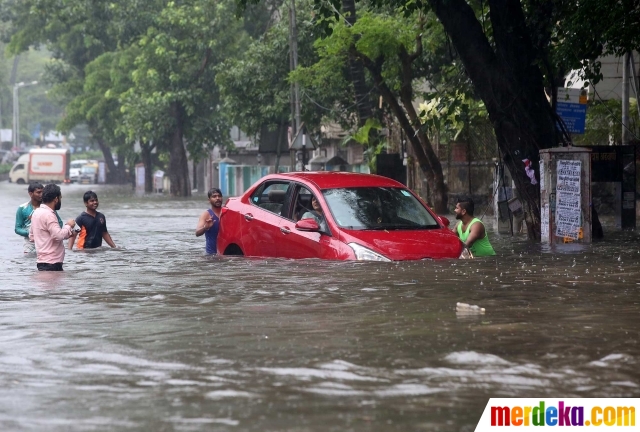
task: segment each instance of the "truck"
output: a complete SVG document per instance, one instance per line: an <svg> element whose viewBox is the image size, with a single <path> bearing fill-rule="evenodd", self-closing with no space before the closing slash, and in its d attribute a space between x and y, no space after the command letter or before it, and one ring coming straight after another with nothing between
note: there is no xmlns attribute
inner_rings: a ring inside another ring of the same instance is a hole
<svg viewBox="0 0 640 432"><path fill-rule="evenodd" d="M31 149L29 153L21 156L12 168L9 174L9 181L19 184L38 182L44 183L48 182L57 183L69 183L70 161L71 163L70 152L68 149Z"/></svg>

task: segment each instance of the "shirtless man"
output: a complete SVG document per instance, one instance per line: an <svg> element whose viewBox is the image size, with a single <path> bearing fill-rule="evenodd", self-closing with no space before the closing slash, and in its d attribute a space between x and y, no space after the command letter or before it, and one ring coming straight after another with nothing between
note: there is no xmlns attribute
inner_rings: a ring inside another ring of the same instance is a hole
<svg viewBox="0 0 640 432"><path fill-rule="evenodd" d="M206 253L210 255L217 254L217 238L220 227L220 217L222 209L222 203L223 197L220 189L216 188L213 188L208 191L208 198L211 208L203 212L199 218L195 234L197 237L205 235L206 243Z"/></svg>

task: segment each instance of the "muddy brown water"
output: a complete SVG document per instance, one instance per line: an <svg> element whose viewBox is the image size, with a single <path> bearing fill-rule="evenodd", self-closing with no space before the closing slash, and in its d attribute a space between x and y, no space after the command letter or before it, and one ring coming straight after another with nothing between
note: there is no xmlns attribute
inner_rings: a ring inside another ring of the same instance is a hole
<svg viewBox="0 0 640 432"><path fill-rule="evenodd" d="M193 235L198 216L207 206L205 197L178 200L156 197L134 197L128 189L95 186L116 248L67 253L64 273L40 273L35 270L35 258L22 256L22 239L13 233L16 207L27 200L27 187L1 182L2 241L0 247L3 272L0 295L0 431L472 431L490 397L640 397L639 377L640 243L636 233L618 233L605 225L606 241L587 246L569 245L552 249L489 233L499 256L491 259L380 263L205 257L204 240ZM76 217L84 208L81 197L87 186L63 186L62 219ZM456 301L486 307L485 315L456 314Z"/></svg>

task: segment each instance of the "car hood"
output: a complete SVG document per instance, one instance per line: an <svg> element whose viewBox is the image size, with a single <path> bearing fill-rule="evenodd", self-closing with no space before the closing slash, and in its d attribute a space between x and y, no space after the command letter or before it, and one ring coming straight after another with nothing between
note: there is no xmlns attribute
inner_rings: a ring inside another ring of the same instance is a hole
<svg viewBox="0 0 640 432"><path fill-rule="evenodd" d="M462 250L462 245L456 234L445 228L429 230L364 230L360 231L352 230L342 230L345 243L355 242L385 256L392 260L417 260L427 258L458 258Z"/></svg>

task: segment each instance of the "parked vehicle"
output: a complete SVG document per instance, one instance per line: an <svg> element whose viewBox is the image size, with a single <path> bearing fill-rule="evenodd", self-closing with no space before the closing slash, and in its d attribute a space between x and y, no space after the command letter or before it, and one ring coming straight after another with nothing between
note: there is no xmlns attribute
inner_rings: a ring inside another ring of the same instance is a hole
<svg viewBox="0 0 640 432"><path fill-rule="evenodd" d="M70 172L69 177L71 182L78 182L80 178L81 168L85 165L91 161L87 160L82 159L84 160L75 160L71 161L70 166Z"/></svg>
<svg viewBox="0 0 640 432"><path fill-rule="evenodd" d="M266 176L250 188L241 197L229 199L222 211L221 228L218 238L218 251L226 255L238 255L292 258L316 258L340 260L370 260L377 261L416 260L428 258L464 258L468 252L455 233L448 229L449 222L445 217L437 216L413 192L394 180L376 175L336 172L301 172ZM304 215L315 215L312 219Z"/></svg>
<svg viewBox="0 0 640 432"><path fill-rule="evenodd" d="M31 149L29 153L21 156L12 168L9 174L10 182L21 184L32 182L56 182L60 183L69 181L70 159L70 151L66 149Z"/></svg>
<svg viewBox="0 0 640 432"><path fill-rule="evenodd" d="M11 169L9 173L9 182L15 182L19 184L25 184L28 180L28 167L30 155L27 153L18 157L18 158Z"/></svg>
<svg viewBox="0 0 640 432"><path fill-rule="evenodd" d="M81 184L92 184L97 183L97 177L98 173L97 171L97 167L93 165L87 164L82 167L81 170L78 182Z"/></svg>

